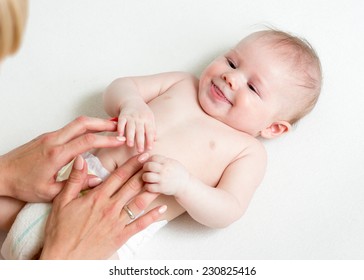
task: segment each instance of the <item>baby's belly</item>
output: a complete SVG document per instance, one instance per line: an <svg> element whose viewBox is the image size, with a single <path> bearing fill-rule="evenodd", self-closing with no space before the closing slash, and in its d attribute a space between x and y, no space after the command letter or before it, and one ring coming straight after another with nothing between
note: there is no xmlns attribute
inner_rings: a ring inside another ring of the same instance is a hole
<svg viewBox="0 0 364 280"><path fill-rule="evenodd" d="M224 170L231 160L232 156L222 151L213 151L209 148L209 144L205 145L194 145L191 141L187 142L182 139L181 142L165 141L157 141L152 150L148 152L151 156L157 154L179 161L192 175L208 185L215 187L219 181ZM138 154L135 148L131 148L126 146L116 148L104 149L93 152L99 158L104 167L111 172L120 166L121 166L131 157Z"/></svg>
<svg viewBox="0 0 364 280"><path fill-rule="evenodd" d="M178 161L195 177L204 183L214 188L218 183L224 171L236 154L230 148L230 151L226 151L221 142L208 140L212 138L201 136L195 133L195 140L191 140L191 136L186 134L175 131L175 133L171 133L172 137L168 136L156 142L152 152L154 154L159 154Z"/></svg>
<svg viewBox="0 0 364 280"><path fill-rule="evenodd" d="M231 149L232 145L226 145L226 143L211 140L212 138L200 136L196 137L197 141L191 141L191 136L176 130L177 131L169 131L168 135L164 135L154 143L153 149L148 152L150 155L157 154L171 158L178 161L195 177L204 183L209 187L216 187L226 167L236 155L236 151ZM96 152L95 155L98 156L105 168L111 171L120 166L131 157L137 154L135 148L123 146L118 148L102 149ZM161 219L165 219L169 221L186 212L172 196L159 195L151 205L148 210L161 205L167 205L168 209L166 213Z"/></svg>

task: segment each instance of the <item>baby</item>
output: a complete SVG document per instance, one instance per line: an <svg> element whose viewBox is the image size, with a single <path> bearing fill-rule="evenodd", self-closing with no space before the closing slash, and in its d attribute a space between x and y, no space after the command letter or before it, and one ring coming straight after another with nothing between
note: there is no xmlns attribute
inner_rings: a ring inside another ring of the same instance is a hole
<svg viewBox="0 0 364 280"><path fill-rule="evenodd" d="M106 90L104 96L105 109L112 117L118 117L118 133L126 138L126 145L116 148L95 150L91 156L101 167L106 174L121 165L130 157L146 150L153 156L144 164L142 178L148 191L161 194L152 206L163 204L169 206L161 225L175 218L186 211L196 221L209 227L219 228L228 226L244 214L255 191L264 176L266 165L266 152L258 137L271 139L288 132L295 123L313 109L321 89L321 68L319 60L315 52L307 42L281 31L266 30L253 33L242 40L232 49L225 54L217 58L204 70L199 79L189 74L180 72L164 73L148 76L120 78L114 81ZM21 223L19 215L14 225Z"/></svg>

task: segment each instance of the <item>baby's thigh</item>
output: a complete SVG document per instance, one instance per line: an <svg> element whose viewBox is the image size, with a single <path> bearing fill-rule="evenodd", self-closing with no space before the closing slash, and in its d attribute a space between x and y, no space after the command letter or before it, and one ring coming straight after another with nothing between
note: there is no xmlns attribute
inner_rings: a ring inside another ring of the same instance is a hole
<svg viewBox="0 0 364 280"><path fill-rule="evenodd" d="M171 221L185 212L185 209L177 202L173 196L161 195L159 195L151 204L146 210L146 212L158 206L167 205L167 210L162 216L159 220L164 220Z"/></svg>

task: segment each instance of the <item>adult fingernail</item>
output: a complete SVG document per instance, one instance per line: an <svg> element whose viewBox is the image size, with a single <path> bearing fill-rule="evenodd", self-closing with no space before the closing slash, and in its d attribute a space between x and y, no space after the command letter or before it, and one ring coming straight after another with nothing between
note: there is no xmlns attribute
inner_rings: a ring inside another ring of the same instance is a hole
<svg viewBox="0 0 364 280"><path fill-rule="evenodd" d="M102 179L98 177L92 177L94 178L90 178L88 182L88 186L91 187L95 187L99 185L102 181Z"/></svg>
<svg viewBox="0 0 364 280"><path fill-rule="evenodd" d="M141 163L145 162L149 157L149 154L148 153L144 153L142 154L138 157L138 161Z"/></svg>
<svg viewBox="0 0 364 280"><path fill-rule="evenodd" d="M82 170L84 165L84 158L83 160L82 156L78 155L75 160L74 163L74 165L73 165L76 170Z"/></svg>
<svg viewBox="0 0 364 280"><path fill-rule="evenodd" d="M158 209L159 210L157 211L161 214L165 213L167 209L167 205L164 205L162 206Z"/></svg>
<svg viewBox="0 0 364 280"><path fill-rule="evenodd" d="M126 141L126 140L125 136L117 136L116 138L117 140L122 142Z"/></svg>

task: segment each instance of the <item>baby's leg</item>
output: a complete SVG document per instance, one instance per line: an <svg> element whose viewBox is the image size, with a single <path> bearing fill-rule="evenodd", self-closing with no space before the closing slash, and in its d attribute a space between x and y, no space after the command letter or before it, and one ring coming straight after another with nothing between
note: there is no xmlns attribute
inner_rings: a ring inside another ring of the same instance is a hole
<svg viewBox="0 0 364 280"><path fill-rule="evenodd" d="M163 205L167 205L167 211L163 214L159 220L164 220L171 221L185 212L185 209L177 202L173 196L163 195L161 194L156 198L146 210L146 212L154 208L155 207Z"/></svg>
<svg viewBox="0 0 364 280"><path fill-rule="evenodd" d="M22 208L25 204L25 202L12 198L8 197L0 196L0 230L7 231L5 232L9 231L17 215Z"/></svg>

